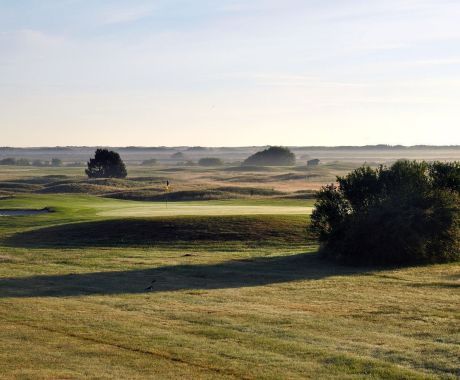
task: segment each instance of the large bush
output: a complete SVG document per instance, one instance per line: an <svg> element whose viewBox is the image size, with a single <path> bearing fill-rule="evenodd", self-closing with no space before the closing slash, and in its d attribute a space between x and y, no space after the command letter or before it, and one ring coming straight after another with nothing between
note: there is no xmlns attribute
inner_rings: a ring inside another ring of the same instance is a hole
<svg viewBox="0 0 460 380"><path fill-rule="evenodd" d="M258 152L246 159L243 163L243 165L248 166L254 165L271 166L291 166L295 164L295 156L288 148L282 147L269 147L268 149Z"/></svg>
<svg viewBox="0 0 460 380"><path fill-rule="evenodd" d="M144 166L152 166L157 164L157 160L154 158L150 158L152 159L148 159L141 162L141 165Z"/></svg>
<svg viewBox="0 0 460 380"><path fill-rule="evenodd" d="M95 153L95 157L90 159L90 160L87 164L86 174L87 174L89 178L125 178L127 175L127 171L124 163L118 153L104 149L97 149Z"/></svg>
<svg viewBox="0 0 460 380"><path fill-rule="evenodd" d="M199 165L202 166L219 166L223 165L223 161L221 159L217 158L209 157L204 157L206 158L201 158L198 162Z"/></svg>
<svg viewBox="0 0 460 380"><path fill-rule="evenodd" d="M436 163L430 164L423 162L399 161L390 167L381 167L377 169L366 167L359 168L348 175L337 179L338 184L324 187L319 191L315 210L312 216L311 230L317 235L322 245L321 251L325 256L347 263L369 265L396 265L455 261L460 259L460 163Z"/></svg>

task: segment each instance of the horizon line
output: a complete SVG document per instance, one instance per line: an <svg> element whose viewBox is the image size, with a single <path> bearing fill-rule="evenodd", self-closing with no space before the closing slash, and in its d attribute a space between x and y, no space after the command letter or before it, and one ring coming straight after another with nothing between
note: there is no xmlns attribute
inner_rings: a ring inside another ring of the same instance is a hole
<svg viewBox="0 0 460 380"><path fill-rule="evenodd" d="M34 146L0 146L0 150L13 149L61 149L84 148L103 148L126 149L177 149L181 148L214 149L230 149L253 148L262 148L278 146L282 146L288 148L368 148L378 148L393 149L401 148L405 149L410 148L443 148L456 149L460 148L460 145L456 144L447 145L425 144L406 145L398 144L377 144L355 145L281 145L268 144L264 145L245 145L223 146L214 146L182 145L159 145L155 146L131 145L124 146L108 145L78 145Z"/></svg>

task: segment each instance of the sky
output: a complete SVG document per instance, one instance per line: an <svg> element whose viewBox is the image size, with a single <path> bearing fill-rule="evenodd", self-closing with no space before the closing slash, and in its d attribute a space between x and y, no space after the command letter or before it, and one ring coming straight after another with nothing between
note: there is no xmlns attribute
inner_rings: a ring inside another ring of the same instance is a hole
<svg viewBox="0 0 460 380"><path fill-rule="evenodd" d="M59 145L156 146L200 145L205 146L288 145L317 145L418 144L449 145L460 144L460 0L253 0L0 0L0 146L55 146Z"/></svg>

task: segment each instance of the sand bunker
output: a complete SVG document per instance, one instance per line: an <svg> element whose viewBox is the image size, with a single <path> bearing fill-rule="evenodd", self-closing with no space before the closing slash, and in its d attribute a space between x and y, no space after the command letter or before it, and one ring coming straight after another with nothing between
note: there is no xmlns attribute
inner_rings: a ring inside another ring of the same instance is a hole
<svg viewBox="0 0 460 380"><path fill-rule="evenodd" d="M32 209L7 209L1 210L0 208L0 217L11 216L28 216L32 215L43 214L51 212L50 210L45 208L45 209L36 210Z"/></svg>

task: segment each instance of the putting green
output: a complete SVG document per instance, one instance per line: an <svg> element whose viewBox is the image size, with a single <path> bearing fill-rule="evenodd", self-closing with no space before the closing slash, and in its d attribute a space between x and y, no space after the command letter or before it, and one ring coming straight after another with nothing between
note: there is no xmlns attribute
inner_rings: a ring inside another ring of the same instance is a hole
<svg viewBox="0 0 460 380"><path fill-rule="evenodd" d="M143 203L138 205L125 207L116 207L109 210L100 211L96 214L100 216L123 217L137 217L160 216L189 215L307 215L311 214L313 207L285 206L266 206L222 205L188 205L173 203L168 205L157 203Z"/></svg>

